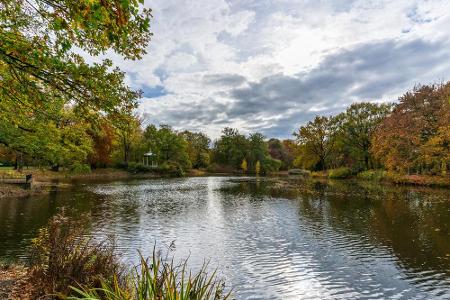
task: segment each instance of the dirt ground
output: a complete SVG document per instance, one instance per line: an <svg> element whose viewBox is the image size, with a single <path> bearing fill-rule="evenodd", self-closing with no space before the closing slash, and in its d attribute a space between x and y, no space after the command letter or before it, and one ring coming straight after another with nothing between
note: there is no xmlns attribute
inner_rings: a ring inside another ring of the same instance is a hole
<svg viewBox="0 0 450 300"><path fill-rule="evenodd" d="M32 287L29 283L27 269L22 266L0 266L0 299L9 300L13 300L19 299L24 300L28 300L32 299L31 296Z"/></svg>

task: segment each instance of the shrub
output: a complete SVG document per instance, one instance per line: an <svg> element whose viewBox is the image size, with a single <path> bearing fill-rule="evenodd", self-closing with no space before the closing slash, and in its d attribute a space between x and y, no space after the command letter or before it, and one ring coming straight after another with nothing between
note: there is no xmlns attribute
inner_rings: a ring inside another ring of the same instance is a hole
<svg viewBox="0 0 450 300"><path fill-rule="evenodd" d="M73 165L72 164L71 169L70 167L71 172L78 174L85 173L89 173L91 170L90 166L86 164L77 163Z"/></svg>
<svg viewBox="0 0 450 300"><path fill-rule="evenodd" d="M145 173L155 171L153 170L155 169L150 166L145 165L141 163L130 162L128 165L127 170L132 173Z"/></svg>
<svg viewBox="0 0 450 300"><path fill-rule="evenodd" d="M347 178L351 176L351 171L350 169L345 167L340 167L342 168L332 169L328 171L328 176L329 178L338 179L343 178Z"/></svg>
<svg viewBox="0 0 450 300"><path fill-rule="evenodd" d="M282 164L280 160L271 158L272 157L266 157L262 162L261 167L262 165L262 170L264 174L278 171Z"/></svg>
<svg viewBox="0 0 450 300"><path fill-rule="evenodd" d="M384 179L386 175L386 172L383 170L366 170L368 171L364 171L357 174L357 176L359 179L375 181L380 181Z"/></svg>
<svg viewBox="0 0 450 300"><path fill-rule="evenodd" d="M40 230L37 238L33 240L31 254L31 280L37 292L36 297L47 295L69 295L71 291L70 286L75 286L79 284L96 288L101 287L101 283L105 280L110 280L114 275L120 284L123 284L122 269L114 253L112 243L106 241L100 242L96 242L90 238L86 238L87 232L88 217L84 214L77 222L71 219L62 211L51 219L46 227Z"/></svg>

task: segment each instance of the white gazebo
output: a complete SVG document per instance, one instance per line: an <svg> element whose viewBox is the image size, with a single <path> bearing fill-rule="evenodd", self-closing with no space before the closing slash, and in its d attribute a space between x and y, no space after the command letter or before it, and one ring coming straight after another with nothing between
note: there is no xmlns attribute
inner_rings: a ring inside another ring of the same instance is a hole
<svg viewBox="0 0 450 300"><path fill-rule="evenodd" d="M158 163L156 162L155 157L156 155L150 151L148 152L143 154L143 165L150 166L153 168L154 168L158 167Z"/></svg>

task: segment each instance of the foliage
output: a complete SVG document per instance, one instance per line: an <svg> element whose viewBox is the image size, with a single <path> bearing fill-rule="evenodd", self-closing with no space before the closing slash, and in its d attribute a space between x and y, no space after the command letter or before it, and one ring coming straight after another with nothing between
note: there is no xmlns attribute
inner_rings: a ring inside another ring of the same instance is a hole
<svg viewBox="0 0 450 300"><path fill-rule="evenodd" d="M186 150L190 160L193 168L206 168L210 163L210 155L209 146L211 142L208 136L203 133L199 132L191 132L186 130L180 133L180 134L184 139L187 143L187 148Z"/></svg>
<svg viewBox="0 0 450 300"><path fill-rule="evenodd" d="M207 270L208 264L204 265L199 272L193 273L187 269L187 261L177 264L153 250L153 255L149 260L140 255L140 264L129 272L122 266L114 252L113 244L107 240L97 241L87 238L88 233L89 216L83 215L76 220L68 216L66 212L62 211L51 219L46 227L40 230L38 237L33 240L30 275L34 291L33 298L90 299L155 299L228 299L231 292L224 293L225 284L223 280L218 279L215 271L209 274Z"/></svg>
<svg viewBox="0 0 450 300"><path fill-rule="evenodd" d="M340 154L343 164L358 170L366 170L374 166L375 162L370 152L372 135L379 125L390 112L392 107L390 104L379 104L364 102L360 103L355 103L349 106L346 111L336 116L335 118L338 125L337 131L337 150Z"/></svg>
<svg viewBox="0 0 450 300"><path fill-rule="evenodd" d="M155 156L159 164L169 161L181 167L182 170L186 170L192 167L187 151L187 143L182 136L173 130L170 126L162 125L158 128L153 125L149 125L145 130L143 136L143 143L148 151L151 151Z"/></svg>
<svg viewBox="0 0 450 300"><path fill-rule="evenodd" d="M213 150L213 161L222 166L229 166L235 169L241 169L256 173L256 165L259 164L259 169L258 173L267 173L278 170L281 165L281 161L271 157L269 153L268 143L265 141L265 137L259 133L252 133L247 136L240 134L238 130L229 128L225 128L222 133L222 136L215 143ZM243 168L244 162L245 160L245 168Z"/></svg>
<svg viewBox="0 0 450 300"><path fill-rule="evenodd" d="M339 167L341 168L332 169L328 170L328 177L333 179L337 179L346 178L350 177L352 173L350 169L345 167Z"/></svg>
<svg viewBox="0 0 450 300"><path fill-rule="evenodd" d="M141 163L130 162L129 164L128 162L127 170L132 173L145 173L154 171L154 170L151 166L145 165Z"/></svg>
<svg viewBox="0 0 450 300"><path fill-rule="evenodd" d="M258 175L260 174L261 170L261 165L259 159L256 163L255 168L255 174Z"/></svg>
<svg viewBox="0 0 450 300"><path fill-rule="evenodd" d="M298 146L291 140L285 140L281 141L277 139L273 138L268 141L268 149L270 156L274 159L281 161L280 169L285 170L290 169L293 165L294 160L298 150Z"/></svg>
<svg viewBox="0 0 450 300"><path fill-rule="evenodd" d="M450 141L448 132L450 127L450 82L445 85L420 86L400 97L399 102L395 107L391 115L384 119L373 137L371 151L382 162L388 170L403 173L422 173L441 174L445 173L450 163Z"/></svg>
<svg viewBox="0 0 450 300"><path fill-rule="evenodd" d="M89 164L94 168L101 167L105 168L112 162L111 157L114 147L116 141L116 137L115 130L108 120L101 118L97 121L97 124L93 124L88 133L90 135L93 142L93 147L92 151L88 157Z"/></svg>
<svg viewBox="0 0 450 300"><path fill-rule="evenodd" d="M79 284L92 287L100 287L103 280L110 280L114 274L121 280L122 269L115 256L112 245L108 241L98 242L85 237L87 233L87 226L89 219L86 215L75 221L68 217L66 213L63 211L51 219L46 227L40 230L37 238L33 239L33 244L31 260L32 266L30 277L34 285L40 296L52 294L66 295L71 292L70 286L74 286Z"/></svg>
<svg viewBox="0 0 450 300"><path fill-rule="evenodd" d="M239 133L238 130L226 127L222 132L222 134L218 141L216 141L214 147L213 151L214 155L214 161L219 164L228 165L238 169L242 161L246 156L247 149L249 148L249 143L245 136Z"/></svg>
<svg viewBox="0 0 450 300"><path fill-rule="evenodd" d="M357 177L360 179L368 180L373 181L380 181L384 179L386 175L384 170L367 170L357 174Z"/></svg>
<svg viewBox="0 0 450 300"><path fill-rule="evenodd" d="M136 105L140 92L132 90L124 84L124 73L113 66L110 60L90 64L86 63L84 57L74 52L85 51L92 55L97 55L111 50L130 59L140 58L144 53L151 36L149 30L150 10L140 9L140 0L114 1L110 0L78 1L69 0L53 1L44 0L24 1L0 0L0 112L0 143L18 153L56 166L84 162L91 153L92 143L86 133L89 126L98 118L105 115L114 118L133 109Z"/></svg>
<svg viewBox="0 0 450 300"><path fill-rule="evenodd" d="M289 169L289 175L301 175L307 177L309 177L311 174L311 172L307 170L301 169Z"/></svg>
<svg viewBox="0 0 450 300"><path fill-rule="evenodd" d="M336 140L335 135L337 131L336 128L336 120L332 117L316 116L314 120L309 122L305 125L300 127L298 131L293 134L297 138L297 142L301 145L300 150L300 156L304 156L308 159L302 163L304 168L308 162L310 168L324 170L328 167L329 159L335 150L336 146ZM295 165L300 166L299 161Z"/></svg>
<svg viewBox="0 0 450 300"><path fill-rule="evenodd" d="M246 173L248 169L248 167L247 160L244 158L241 164L241 168L244 173Z"/></svg>
<svg viewBox="0 0 450 300"><path fill-rule="evenodd" d="M104 280L101 288L93 288L89 286L83 286L80 288L73 288L77 295L66 299L75 300L87 299L94 300L116 300L120 299L133 300L184 299L213 300L224 300L230 297L231 291L225 294L224 289L225 285L224 281L218 279L215 271L210 274L207 271L207 264L204 264L200 270L194 274L187 270L187 260L177 266L172 260L168 262L154 251L151 260L146 259L140 254L140 265L136 267L127 285L123 286L114 278L113 282Z"/></svg>

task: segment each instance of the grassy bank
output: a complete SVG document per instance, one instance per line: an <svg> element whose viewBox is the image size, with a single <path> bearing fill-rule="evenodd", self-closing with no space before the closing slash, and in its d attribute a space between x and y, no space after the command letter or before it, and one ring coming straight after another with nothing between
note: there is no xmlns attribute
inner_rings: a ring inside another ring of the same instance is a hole
<svg viewBox="0 0 450 300"><path fill-rule="evenodd" d="M324 171L311 172L311 177L316 178L345 179L357 179L369 181L390 183L406 185L432 186L443 187L450 187L450 176L424 175L412 174L414 175L402 174L380 170L368 170L356 174L347 168L339 168L337 169L332 169Z"/></svg>

